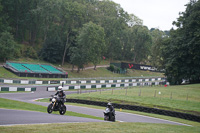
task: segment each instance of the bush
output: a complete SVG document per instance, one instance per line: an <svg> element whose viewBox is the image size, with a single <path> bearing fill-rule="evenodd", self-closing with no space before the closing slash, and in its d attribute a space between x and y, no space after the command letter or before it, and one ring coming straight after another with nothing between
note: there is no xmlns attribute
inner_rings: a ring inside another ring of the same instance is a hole
<svg viewBox="0 0 200 133"><path fill-rule="evenodd" d="M5 31L6 32L2 32L0 35L0 60L5 61L8 59L10 59L15 56L16 52L17 43L14 41L13 35L9 32Z"/></svg>
<svg viewBox="0 0 200 133"><path fill-rule="evenodd" d="M120 73L120 68L118 66L116 69L117 73Z"/></svg>
<svg viewBox="0 0 200 133"><path fill-rule="evenodd" d="M115 72L115 68L114 65L110 65L109 70L113 72L114 70Z"/></svg>

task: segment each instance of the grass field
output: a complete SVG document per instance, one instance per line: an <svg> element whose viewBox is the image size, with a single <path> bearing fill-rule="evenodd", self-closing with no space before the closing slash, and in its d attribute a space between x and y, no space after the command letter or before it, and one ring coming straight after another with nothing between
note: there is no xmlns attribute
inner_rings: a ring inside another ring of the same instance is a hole
<svg viewBox="0 0 200 133"><path fill-rule="evenodd" d="M28 125L10 126L0 126L0 129L1 133L27 133L25 132L34 133L104 133L102 132L111 133L199 133L200 129L199 127L181 126L174 125L160 124L137 123L122 123L116 122L114 123L74 123L62 124L58 124L32 125L26 126Z"/></svg>
<svg viewBox="0 0 200 133"><path fill-rule="evenodd" d="M176 111L189 113L191 114L200 115L200 84L196 84L192 85L187 85L173 86L163 87L159 86L151 87L134 87L127 89L116 90L104 91L100 91L100 89L96 92L91 93L75 94L70 95L66 98L88 99L86 100L103 101L107 102L109 101L115 103L134 105L138 105L143 106L157 108Z"/></svg>

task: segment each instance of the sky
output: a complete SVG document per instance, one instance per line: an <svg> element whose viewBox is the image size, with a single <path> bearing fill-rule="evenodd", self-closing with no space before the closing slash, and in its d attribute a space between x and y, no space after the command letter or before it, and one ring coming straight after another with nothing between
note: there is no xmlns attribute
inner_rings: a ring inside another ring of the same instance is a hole
<svg viewBox="0 0 200 133"><path fill-rule="evenodd" d="M120 4L122 8L130 14L133 14L143 20L143 25L146 25L149 29L153 28L157 28L164 31L165 30L169 30L173 27L172 23L173 21L177 21L177 19L179 16L179 12L184 12L186 8L185 4L189 3L190 0L111 0L114 1L116 3Z"/></svg>

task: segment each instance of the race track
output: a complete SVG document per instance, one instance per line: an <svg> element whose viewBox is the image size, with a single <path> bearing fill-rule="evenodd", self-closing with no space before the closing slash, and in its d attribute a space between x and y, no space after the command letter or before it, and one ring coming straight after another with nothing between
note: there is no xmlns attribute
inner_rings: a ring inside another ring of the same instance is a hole
<svg viewBox="0 0 200 133"><path fill-rule="evenodd" d="M86 118L62 115L52 114L44 113L40 112L28 111L18 110L0 109L0 116L1 122L0 120L0 125L9 125L34 124L39 124L56 123L71 123L88 122L102 122L104 121L92 119Z"/></svg>
<svg viewBox="0 0 200 133"><path fill-rule="evenodd" d="M54 115L46 113L35 112L31 111L26 111L10 110L0 109L0 118L1 120L0 125L26 124L47 123L67 123L72 122L70 123L77 122L103 122L103 121L91 119L77 117L69 116ZM36 92L32 93L33 92L27 93L0 93L0 98L4 98L9 99L25 102L41 105L47 107L49 103L37 102L33 101L36 99L41 98L47 98L51 95L55 94L55 92L47 92L46 90L46 86L37 86ZM154 123L161 123L177 125L186 125L184 124L170 121L151 117L139 115L128 113L120 112L116 111L116 119L117 121L126 122L133 122ZM67 110L69 111L96 116L101 117L103 117L103 111L105 110L97 109L93 109L85 107L75 106L69 105L68 106L66 102ZM66 94L68 95L74 93L78 93L75 91L67 91ZM25 116L27 117L22 117L23 114L27 115ZM28 118L30 119L25 119Z"/></svg>

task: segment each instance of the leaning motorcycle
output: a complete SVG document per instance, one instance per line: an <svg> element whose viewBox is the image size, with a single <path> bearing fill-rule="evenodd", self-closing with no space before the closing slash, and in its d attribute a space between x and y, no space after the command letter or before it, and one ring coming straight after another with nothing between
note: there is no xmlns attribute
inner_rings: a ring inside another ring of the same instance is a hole
<svg viewBox="0 0 200 133"><path fill-rule="evenodd" d="M54 95L53 94L49 100L50 101L52 102L48 105L47 110L47 111L50 115L53 111L59 111L60 115L64 115L66 111L66 106L64 104L56 102L58 101L58 97Z"/></svg>
<svg viewBox="0 0 200 133"><path fill-rule="evenodd" d="M104 115L104 120L107 121L111 121L115 122L115 111L112 113L109 108L106 108L104 112L103 111ZM113 114L110 114L111 113Z"/></svg>

